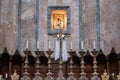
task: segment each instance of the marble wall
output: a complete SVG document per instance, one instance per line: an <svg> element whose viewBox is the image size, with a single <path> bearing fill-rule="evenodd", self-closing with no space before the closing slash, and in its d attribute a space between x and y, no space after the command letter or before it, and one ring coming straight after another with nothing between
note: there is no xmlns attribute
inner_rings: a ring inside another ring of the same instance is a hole
<svg viewBox="0 0 120 80"><path fill-rule="evenodd" d="M90 1L83 0L82 7L83 5L82 9L83 11L82 15L83 13L82 17L82 21L83 27L82 25L83 29L82 32L83 38L84 43L85 41L84 46L85 44L85 49L91 50L92 48L93 50L93 42L94 40L96 44L97 40L97 36L96 25L96 0L88 0ZM97 48L97 43L96 46Z"/></svg>
<svg viewBox="0 0 120 80"><path fill-rule="evenodd" d="M45 52L48 48L48 40L50 40L51 44L51 49L54 50L55 50L55 37L54 37L47 35L47 6L70 6L71 12L71 33L70 37L66 39L67 41L67 50L70 50L70 41L74 42L73 43L73 49L77 51L78 53L79 49L80 37L80 32L78 31L82 31L82 36L84 43L84 49L87 50L91 50L93 47L93 41L96 41L97 44L97 37L96 18L96 0L82 0L82 20L82 30L79 30L80 25L79 21L80 16L79 11L79 2L80 0L43 0L39 0L39 19L38 17L39 25L38 23L39 28L38 29L39 33L38 34L40 46L40 50L45 50ZM1 16L0 21L1 19L0 26L0 51L1 53L5 46L6 47L7 47L11 55L13 55L15 50L18 46L19 43L20 45L21 49L20 55L24 55L23 52L25 50L26 46L26 42L28 39L29 43L29 49L32 50L32 53L35 57L34 52L36 49L36 19L38 16L36 16L36 1L38 0L22 0L21 22L21 34L19 37L18 21L18 2L19 0L10 1L8 0L0 0L2 1L1 6ZM109 54L110 51L112 47L116 47L115 48L118 53L120 52L119 48L120 49L120 24L120 1L118 0L100 0L100 27L101 35L100 33L101 39L101 47L106 55ZM20 43L18 41L19 38L21 42Z"/></svg>
<svg viewBox="0 0 120 80"><path fill-rule="evenodd" d="M16 39L17 34L16 30L17 26L17 0L13 1L3 0L1 6L1 15L0 30L0 38L1 36L0 42L1 46L0 47L1 53L5 47L7 47L9 52L11 53L9 54L14 54L15 48L16 50L16 45L17 45L16 41L17 37Z"/></svg>
<svg viewBox="0 0 120 80"><path fill-rule="evenodd" d="M120 52L120 45L119 47L120 43L120 0L113 0L115 1L111 0L109 0L103 1L105 0L100 0L101 12L100 11L101 17L101 46L105 53L106 54L110 54L107 52L111 50L111 47L114 47L116 50L116 52Z"/></svg>

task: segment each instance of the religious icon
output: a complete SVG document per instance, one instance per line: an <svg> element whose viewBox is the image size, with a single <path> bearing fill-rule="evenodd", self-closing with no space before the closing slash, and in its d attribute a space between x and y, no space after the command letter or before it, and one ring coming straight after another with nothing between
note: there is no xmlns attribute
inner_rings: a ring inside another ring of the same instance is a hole
<svg viewBox="0 0 120 80"><path fill-rule="evenodd" d="M56 27L53 28L55 29L63 29L63 24L61 18L57 17L59 18L56 18Z"/></svg>
<svg viewBox="0 0 120 80"><path fill-rule="evenodd" d="M66 30L66 11L64 10L52 10L51 19L51 28L54 30L58 30L63 29L61 30Z"/></svg>
<svg viewBox="0 0 120 80"><path fill-rule="evenodd" d="M48 6L47 11L48 12L47 17L47 31L49 35L51 35L58 34L61 29L63 33L69 35L70 33L70 28L71 30L70 25L70 17L71 19L70 12L70 7L68 6Z"/></svg>

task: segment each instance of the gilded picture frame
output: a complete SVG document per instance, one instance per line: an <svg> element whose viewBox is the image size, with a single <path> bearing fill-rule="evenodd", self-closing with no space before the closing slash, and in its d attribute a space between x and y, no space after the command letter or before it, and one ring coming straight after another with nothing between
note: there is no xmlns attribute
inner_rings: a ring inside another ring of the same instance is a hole
<svg viewBox="0 0 120 80"><path fill-rule="evenodd" d="M52 10L51 15L51 26L52 30L60 30L58 29L66 30L67 25L66 22L67 22L66 18L67 18L66 14L66 10Z"/></svg>
<svg viewBox="0 0 120 80"><path fill-rule="evenodd" d="M60 29L62 29L64 34L70 34L70 7L68 6L49 6L48 9L47 19L49 20L47 21L48 27L48 33L49 35L58 34Z"/></svg>

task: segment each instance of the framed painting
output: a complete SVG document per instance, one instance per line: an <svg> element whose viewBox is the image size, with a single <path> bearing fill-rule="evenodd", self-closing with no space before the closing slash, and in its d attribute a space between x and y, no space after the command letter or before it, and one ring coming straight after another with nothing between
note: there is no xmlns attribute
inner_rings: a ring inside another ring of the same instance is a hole
<svg viewBox="0 0 120 80"><path fill-rule="evenodd" d="M69 6L49 6L48 9L48 16L47 14L48 22L47 20L48 28L48 33L49 35L58 34L60 30L62 30L64 34L70 34L70 10Z"/></svg>

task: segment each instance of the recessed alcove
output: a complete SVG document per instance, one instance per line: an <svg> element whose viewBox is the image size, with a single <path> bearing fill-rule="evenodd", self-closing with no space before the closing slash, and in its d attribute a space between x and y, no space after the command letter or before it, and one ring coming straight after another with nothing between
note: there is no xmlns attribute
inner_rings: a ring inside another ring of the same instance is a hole
<svg viewBox="0 0 120 80"><path fill-rule="evenodd" d="M71 24L70 20L71 20L70 10L70 6L48 6L47 9L47 33L50 35L58 34L59 32L60 27L59 29L55 28L57 27L57 22L56 24L57 21L55 20L61 20L62 26L64 27L60 28L63 30L63 33L69 35L70 33L71 27L70 22Z"/></svg>
<svg viewBox="0 0 120 80"><path fill-rule="evenodd" d="M20 74L21 77L22 73L21 75L22 71L22 57L19 53L18 50L16 50L14 55L12 57L11 64L12 62L11 68L12 66L11 71L12 75L16 69L16 71L17 73Z"/></svg>
<svg viewBox="0 0 120 80"><path fill-rule="evenodd" d="M6 72L8 75L9 71L9 69L8 65L9 67L10 56L7 50L7 48L5 48L1 56L0 61L1 65L0 63L1 68L0 69L1 75L2 73L5 78Z"/></svg>

